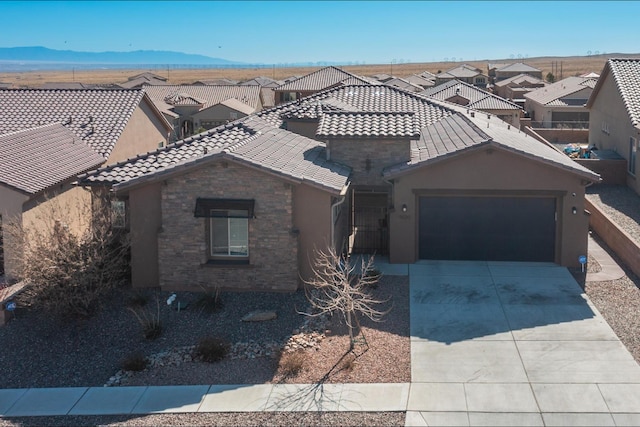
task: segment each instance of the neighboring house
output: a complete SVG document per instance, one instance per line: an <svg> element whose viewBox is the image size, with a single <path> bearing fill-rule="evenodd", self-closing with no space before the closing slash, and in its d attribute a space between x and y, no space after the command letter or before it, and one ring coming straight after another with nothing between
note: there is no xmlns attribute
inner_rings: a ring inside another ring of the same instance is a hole
<svg viewBox="0 0 640 427"><path fill-rule="evenodd" d="M102 89L76 90L6 89L0 91L0 104L2 108L0 119L0 223L14 222L22 224L40 216L50 201L85 204L90 203L89 193L70 184L78 173L105 164L114 164L166 145L171 127L155 107L143 90L108 90ZM9 280L15 279L15 272L11 263L19 254L12 251L7 230L0 230L3 235L5 261L4 269Z"/></svg>
<svg viewBox="0 0 640 427"><path fill-rule="evenodd" d="M524 108L525 99L524 95L532 91L546 86L546 82L541 79L525 74L521 74L496 82L493 88L493 93L501 97L509 100L519 105Z"/></svg>
<svg viewBox="0 0 640 427"><path fill-rule="evenodd" d="M336 67L330 66L318 70L300 78L285 83L275 88L274 89L276 101L277 105L299 99L329 88L340 86L359 84L372 84L372 82L362 77L357 76L353 74Z"/></svg>
<svg viewBox="0 0 640 427"><path fill-rule="evenodd" d="M145 86L145 90L156 106L174 126L174 136L173 141L185 138L196 133L200 129L210 129L248 115L262 109L261 94L260 86L240 85L224 85L220 86L208 85L163 85L161 86Z"/></svg>
<svg viewBox="0 0 640 427"><path fill-rule="evenodd" d="M383 83L388 86L397 87L397 88L411 92L422 92L425 88L416 84L414 84L404 79L395 77Z"/></svg>
<svg viewBox="0 0 640 427"><path fill-rule="evenodd" d="M525 109L529 115L535 127L548 128L562 128L585 129L589 128L589 113L585 105L592 92L597 80L592 78L569 77L560 81L532 91L524 95L525 99Z"/></svg>
<svg viewBox="0 0 640 427"><path fill-rule="evenodd" d="M419 93L420 94L437 100L449 102L463 106L467 108L484 112L493 115L519 129L520 123L520 119L523 114L522 108L516 104L491 93L485 91L467 83L456 80L452 80Z"/></svg>
<svg viewBox="0 0 640 427"><path fill-rule="evenodd" d="M371 77L376 80L382 83L384 83L389 80L393 79L394 77L388 74L384 73L380 73L372 76Z"/></svg>
<svg viewBox="0 0 640 427"><path fill-rule="evenodd" d="M424 73L421 75L414 74L405 78L405 80L414 85L420 86L425 89L435 86L435 76L429 78L425 77Z"/></svg>
<svg viewBox="0 0 640 427"><path fill-rule="evenodd" d="M495 118L384 85L338 86L285 105L254 114L139 157L80 176L80 184L101 192L105 186L126 201L132 241L131 258L133 286L159 286L167 290L238 289L293 291L310 275L315 250L330 246L345 254L366 253L389 257L390 263L411 263L424 259L554 262L566 266L579 266L578 257L587 251L588 217L584 211L584 187L600 178L561 153Z"/></svg>
<svg viewBox="0 0 640 427"><path fill-rule="evenodd" d="M523 63L513 63L511 64L502 64L498 67L489 70L489 75L492 79L491 82L496 83L500 81L514 77L521 74L526 74L539 79L542 80L542 72L541 70Z"/></svg>
<svg viewBox="0 0 640 427"><path fill-rule="evenodd" d="M439 73L435 75L435 85L437 86L454 80L458 80L481 88L486 88L488 83L488 75L483 74L481 70L467 64L463 64L444 72Z"/></svg>
<svg viewBox="0 0 640 427"><path fill-rule="evenodd" d="M233 79L223 78L219 78L221 79L203 80L199 80L193 83L193 85L232 85L237 84L240 82L238 81Z"/></svg>
<svg viewBox="0 0 640 427"><path fill-rule="evenodd" d="M127 82L118 85L122 88L130 89L137 88L141 88L146 85L168 85L167 78L149 72L145 72L128 78Z"/></svg>
<svg viewBox="0 0 640 427"><path fill-rule="evenodd" d="M279 86L285 83L285 81L279 81L268 78L269 77L260 76L239 84L244 85L255 85L260 86L261 90L261 98L262 108L271 108L276 105L274 89Z"/></svg>
<svg viewBox="0 0 640 427"><path fill-rule="evenodd" d="M597 79L601 76L600 75L594 72L591 72L587 73L580 75L580 77L587 78L593 78Z"/></svg>
<svg viewBox="0 0 640 427"><path fill-rule="evenodd" d="M6 83L0 82L0 89L8 89L12 87L12 84L10 83Z"/></svg>
<svg viewBox="0 0 640 427"><path fill-rule="evenodd" d="M595 87L586 105L590 115L589 134L589 144L594 145L600 150L613 150L627 160L627 185L640 195L640 167L638 157L640 146L640 59L609 59L605 66Z"/></svg>

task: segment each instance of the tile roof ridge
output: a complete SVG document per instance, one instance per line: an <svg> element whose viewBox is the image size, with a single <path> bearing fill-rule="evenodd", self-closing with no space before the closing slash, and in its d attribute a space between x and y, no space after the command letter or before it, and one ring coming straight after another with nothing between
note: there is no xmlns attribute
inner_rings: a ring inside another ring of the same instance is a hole
<svg viewBox="0 0 640 427"><path fill-rule="evenodd" d="M486 139L484 143L494 142L494 138L490 136L482 130L482 128L475 123L468 117L464 113L458 112L454 112L454 114L450 116L442 118L441 121L450 118L457 117L461 119L471 126L479 135Z"/></svg>

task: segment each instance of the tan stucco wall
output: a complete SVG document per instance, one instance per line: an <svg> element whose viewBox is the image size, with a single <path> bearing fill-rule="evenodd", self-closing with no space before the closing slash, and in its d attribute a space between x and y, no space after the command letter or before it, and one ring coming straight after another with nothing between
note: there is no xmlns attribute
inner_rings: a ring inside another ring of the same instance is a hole
<svg viewBox="0 0 640 427"><path fill-rule="evenodd" d="M139 154L155 150L159 147L160 142L166 145L168 137L168 130L164 127L163 123L153 110L150 105L143 101L138 106L133 113L108 159L106 164L113 164L136 156Z"/></svg>
<svg viewBox="0 0 640 427"><path fill-rule="evenodd" d="M318 125L318 120L309 121L299 120L286 120L286 129L297 134L313 139L317 139L316 137L316 133Z"/></svg>
<svg viewBox="0 0 640 427"><path fill-rule="evenodd" d="M629 138L634 137L640 141L640 131L632 125L630 118L611 74L607 74L598 93L590 109L589 144L595 144L597 148L614 150L625 159L629 159ZM637 154L635 177L627 173L626 184L640 195L640 153ZM603 121L608 124L609 133L602 131Z"/></svg>
<svg viewBox="0 0 640 427"><path fill-rule="evenodd" d="M224 122L236 120L248 116L244 113L221 104L218 104L204 110L194 113L192 117L194 124L194 131L198 129L201 125L200 122L204 120L207 121L222 121ZM233 113L235 113L235 117L233 117Z"/></svg>
<svg viewBox="0 0 640 427"><path fill-rule="evenodd" d="M418 259L418 202L419 192L440 191L446 190L470 194L487 192L493 195L517 196L519 194L534 195L557 196L556 263L567 266L578 266L578 256L586 254L587 246L588 218L584 211L584 189L580 177L537 161L519 156L495 147L483 147L439 163L435 163L394 179L394 205L397 209L390 214L390 260L394 263L412 263ZM407 212L403 213L397 208L404 204L408 206ZM578 215L572 215L572 209L575 205Z"/></svg>
<svg viewBox="0 0 640 427"><path fill-rule="evenodd" d="M158 245L158 234L162 227L161 206L161 184L155 183L133 190L129 193L129 225L131 241L131 278L133 287L154 287L159 286Z"/></svg>
<svg viewBox="0 0 640 427"><path fill-rule="evenodd" d="M298 265L300 276L303 280L309 279L311 274L311 268L313 264L316 250L326 250L331 244L331 206L332 198L330 194L307 185L297 185L294 190L293 219L295 228L299 230L298 241Z"/></svg>
<svg viewBox="0 0 640 427"><path fill-rule="evenodd" d="M13 249L13 241L9 230L13 224L19 225L22 220L22 207L24 202L28 200L28 196L0 184L0 214L2 218L2 230L4 257L4 267L6 279L12 282L16 279L15 270L15 265L14 260L17 255Z"/></svg>

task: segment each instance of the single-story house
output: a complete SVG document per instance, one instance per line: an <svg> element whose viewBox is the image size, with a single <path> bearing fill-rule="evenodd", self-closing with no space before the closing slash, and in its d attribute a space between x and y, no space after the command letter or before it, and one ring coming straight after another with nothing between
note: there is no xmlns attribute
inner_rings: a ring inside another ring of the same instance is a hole
<svg viewBox="0 0 640 427"><path fill-rule="evenodd" d="M461 65L435 75L435 85L437 86L454 80L458 80L475 86L481 88L485 89L489 83L488 76L482 73L480 69L467 64L463 64Z"/></svg>
<svg viewBox="0 0 640 427"><path fill-rule="evenodd" d="M156 106L174 126L173 141L185 138L195 133L200 129L206 130L222 125L253 113L262 109L261 90L260 86L252 85L163 85L159 86L145 86L145 90Z"/></svg>
<svg viewBox="0 0 640 427"><path fill-rule="evenodd" d="M15 276L11 262L20 254L12 253L11 239L5 226L10 222L24 224L40 216L51 202L84 204L91 202L90 194L72 183L79 173L107 164L114 164L166 145L172 128L142 89L119 89L115 90L99 89L57 90L35 89L0 89L0 103L2 110L0 117L0 219L4 258L2 269L10 282Z"/></svg>
<svg viewBox="0 0 640 427"><path fill-rule="evenodd" d="M125 202L132 244L131 257L133 287L158 286L166 290L239 289L294 291L309 276L315 250L329 246L344 254L365 253L388 256L391 263L412 263L420 259L538 261L554 262L566 266L579 266L578 257L587 251L588 216L584 211L584 189L600 177L555 150L491 115L382 85L349 85L336 87L269 110L263 111L127 161L80 176L79 182L99 194L108 190Z"/></svg>
<svg viewBox="0 0 640 427"><path fill-rule="evenodd" d="M120 88L131 89L139 89L146 85L165 85L169 84L168 79L162 76L149 72L145 72L129 77L127 82L121 83L119 85Z"/></svg>
<svg viewBox="0 0 640 427"><path fill-rule="evenodd" d="M316 71L291 81L286 82L279 86L273 88L275 95L275 100L277 105L299 99L327 89L339 86L359 84L372 84L381 82L366 79L333 66L329 66L320 69Z"/></svg>
<svg viewBox="0 0 640 427"><path fill-rule="evenodd" d="M558 128L587 129L589 125L589 112L585 105L595 86L597 79L572 76L541 88L532 91L525 94L525 108L535 127L546 128Z"/></svg>
<svg viewBox="0 0 640 427"><path fill-rule="evenodd" d="M518 74L518 75L496 82L493 88L493 93L505 99L507 99L519 105L524 108L525 99L524 95L532 91L546 86L546 82L539 78L531 76L527 74Z"/></svg>
<svg viewBox="0 0 640 427"><path fill-rule="evenodd" d="M492 79L493 84L500 81L514 77L521 74L526 74L539 79L542 80L542 72L541 70L523 63L517 62L519 63L503 64L499 67L493 68L489 68L489 75Z"/></svg>
<svg viewBox="0 0 640 427"><path fill-rule="evenodd" d="M501 97L464 82L456 80L452 80L447 82L420 92L420 94L437 100L450 102L456 104L472 109L482 111L494 115L517 128L520 128L520 119L523 114L522 108L518 105Z"/></svg>
<svg viewBox="0 0 640 427"><path fill-rule="evenodd" d="M640 59L608 59L586 105L590 115L589 130L589 144L596 147L600 150L613 150L627 160L627 185L640 195L640 167L638 159L638 151L640 151L640 89Z"/></svg>

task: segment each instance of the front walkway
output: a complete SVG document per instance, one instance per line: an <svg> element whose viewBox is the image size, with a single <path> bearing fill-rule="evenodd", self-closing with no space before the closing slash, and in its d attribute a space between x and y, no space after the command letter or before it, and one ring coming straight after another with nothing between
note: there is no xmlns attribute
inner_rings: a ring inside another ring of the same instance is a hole
<svg viewBox="0 0 640 427"><path fill-rule="evenodd" d="M550 264L463 262L420 262L413 265L391 265L378 258L377 267L386 275L409 275L411 290L411 327L412 383L395 384L257 385L226 385L90 388L10 389L0 390L0 416L7 418L20 416L134 414L200 412L308 411L407 411L406 425L640 425L640 368L565 268Z"/></svg>

